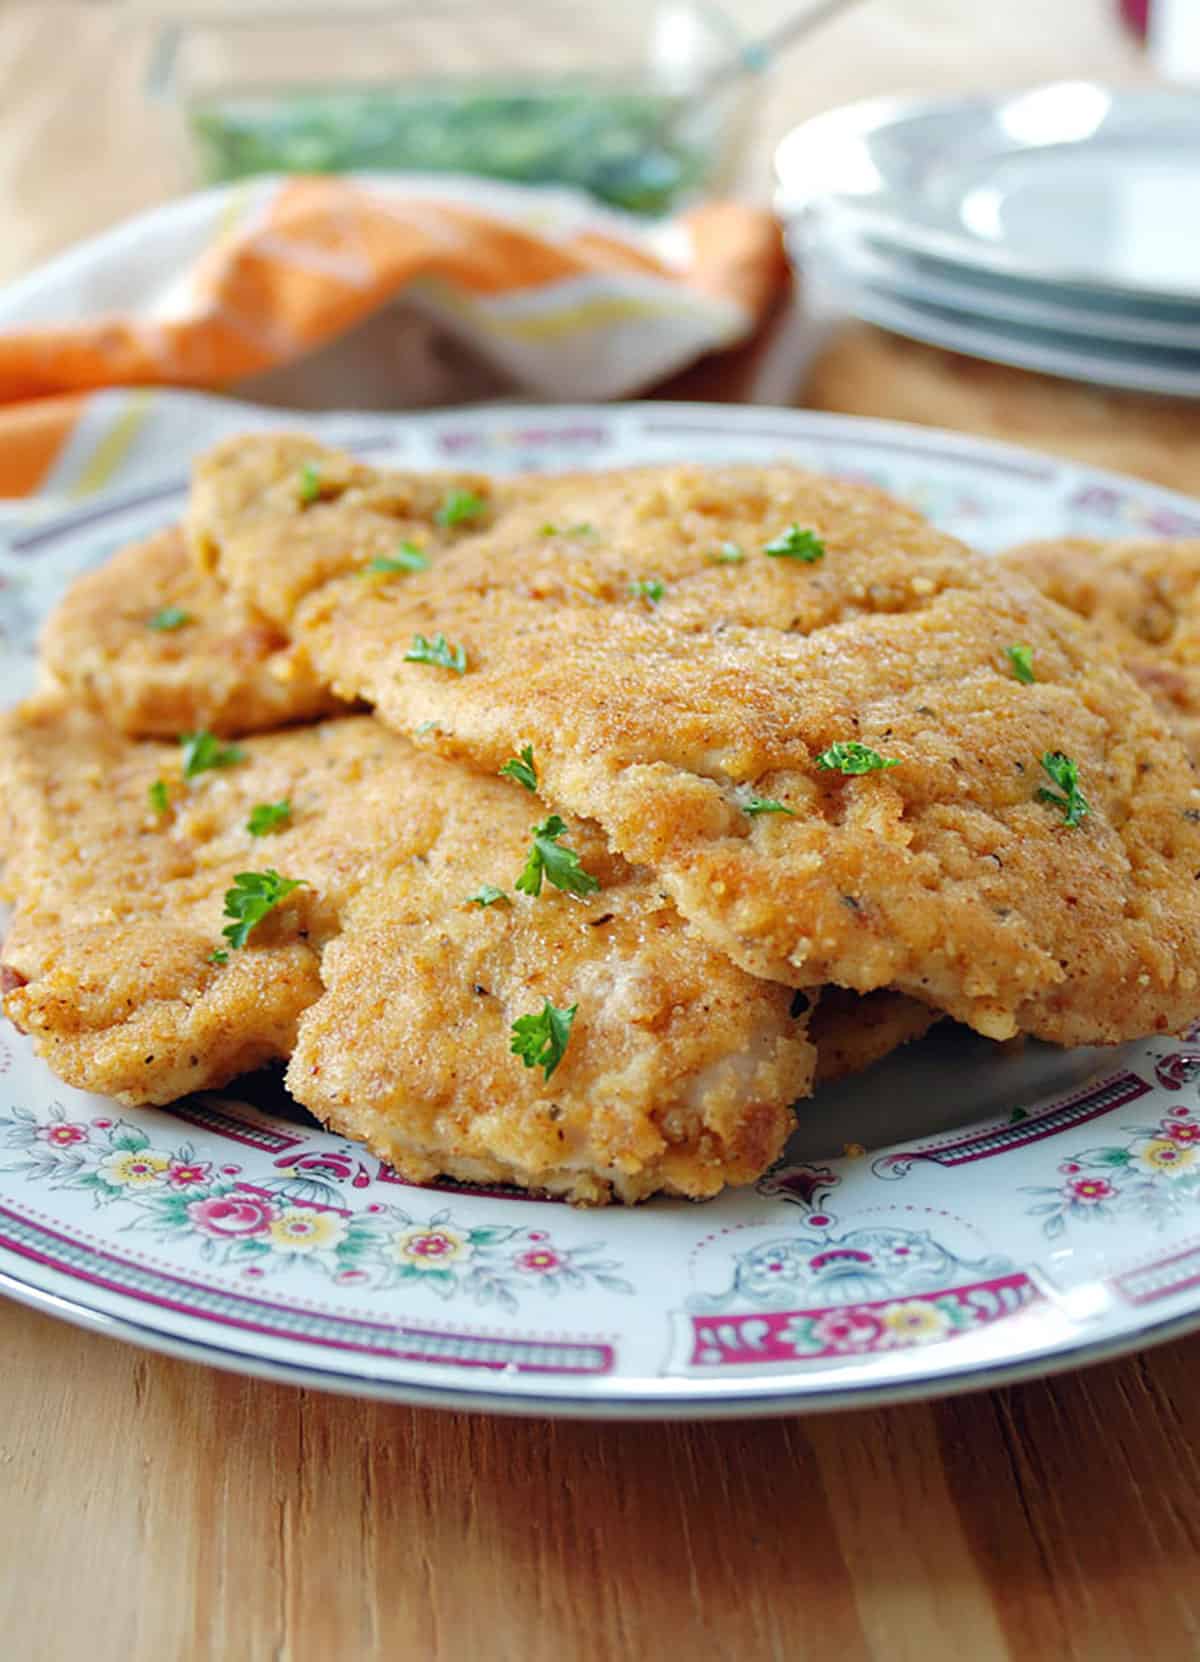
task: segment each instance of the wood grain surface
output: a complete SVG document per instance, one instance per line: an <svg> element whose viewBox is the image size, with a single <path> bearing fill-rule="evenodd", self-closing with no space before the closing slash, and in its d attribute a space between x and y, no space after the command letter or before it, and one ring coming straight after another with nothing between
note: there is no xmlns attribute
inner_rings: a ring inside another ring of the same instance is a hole
<svg viewBox="0 0 1200 1662"><path fill-rule="evenodd" d="M4 1662L357 1662L635 1662L642 1658L865 1662L1119 1662L1200 1656L1198 1338L1054 1381L898 1409L736 1424L604 1425L489 1419L370 1404L252 1381L148 1354L0 1302L0 1655ZM140 92L150 29L121 6L0 3L0 280L178 187L177 163ZM1094 74L1126 79L1145 73L1104 0L1013 0L994 8L950 0L874 0L835 25L775 82L747 168L747 184L762 191L771 141L793 120L848 98L886 91ZM783 0L746 0L746 21L779 13Z"/></svg>
<svg viewBox="0 0 1200 1662"><path fill-rule="evenodd" d="M1167 1662L1200 1654L1200 1601L1195 1572L1200 1541L1200 1413L1195 1390L1200 1338L1047 1382L897 1409L740 1423L611 1425L492 1419L366 1403L253 1381L154 1356L11 1305L0 1307L4 1387L0 1443L0 1633L7 1662L59 1657L101 1662L328 1662L332 1657L400 1662L603 1662L665 1656L719 1662L1025 1662Z"/></svg>

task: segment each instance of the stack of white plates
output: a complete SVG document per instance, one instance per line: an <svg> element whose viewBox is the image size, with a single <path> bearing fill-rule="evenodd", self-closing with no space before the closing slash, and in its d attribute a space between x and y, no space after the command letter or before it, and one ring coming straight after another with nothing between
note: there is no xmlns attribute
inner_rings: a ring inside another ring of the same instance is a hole
<svg viewBox="0 0 1200 1662"><path fill-rule="evenodd" d="M1013 95L927 101L885 99L846 107L811 120L787 135L776 153L777 200L815 312L848 312L900 334L979 357L1084 381L1184 396L1200 396L1200 95L1179 91L1122 91L1088 83L1061 83Z"/></svg>

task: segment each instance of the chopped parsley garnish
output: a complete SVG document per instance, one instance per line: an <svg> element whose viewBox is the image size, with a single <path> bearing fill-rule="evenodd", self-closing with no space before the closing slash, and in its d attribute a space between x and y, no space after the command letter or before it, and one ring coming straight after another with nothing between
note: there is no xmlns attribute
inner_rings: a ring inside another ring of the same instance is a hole
<svg viewBox="0 0 1200 1662"><path fill-rule="evenodd" d="M1032 659L1032 648L1027 645L1015 644L1005 648L1005 654L1011 665L1015 678L1024 685L1033 684L1035 680Z"/></svg>
<svg viewBox="0 0 1200 1662"><path fill-rule="evenodd" d="M233 949L242 948L255 926L298 887L305 886L305 880L285 879L271 867L264 871L235 874L233 887L224 896L224 915L236 920L221 931Z"/></svg>
<svg viewBox="0 0 1200 1662"><path fill-rule="evenodd" d="M744 805L744 811L747 815L754 816L766 814L775 814L794 815L794 811L776 799L762 798L752 795Z"/></svg>
<svg viewBox="0 0 1200 1662"><path fill-rule="evenodd" d="M558 889L580 896L599 890L601 886L598 880L581 866L579 854L561 846L558 841L567 829L564 821L557 815L552 815L533 829L533 843L524 868L514 883L517 891L534 896L540 895L544 877Z"/></svg>
<svg viewBox="0 0 1200 1662"><path fill-rule="evenodd" d="M566 1050L578 1004L560 1010L546 998L542 1011L517 1018L512 1025L511 1052L522 1059L527 1068L541 1066L545 1081L549 1079L561 1061Z"/></svg>
<svg viewBox="0 0 1200 1662"><path fill-rule="evenodd" d="M488 503L485 498L471 491L457 489L450 491L435 514L436 523L444 527L453 527L474 522L488 511Z"/></svg>
<svg viewBox="0 0 1200 1662"><path fill-rule="evenodd" d="M417 572L429 569L431 561L424 551L410 541L402 541L392 556L380 555L375 557L363 567L362 575L367 576Z"/></svg>
<svg viewBox="0 0 1200 1662"><path fill-rule="evenodd" d="M312 462L307 462L300 468L298 483L298 494L300 502L304 505L309 505L318 500L323 492L319 466Z"/></svg>
<svg viewBox="0 0 1200 1662"><path fill-rule="evenodd" d="M485 908L501 902L507 902L509 898L505 890L490 884L483 884L475 893L467 897L468 903Z"/></svg>
<svg viewBox="0 0 1200 1662"><path fill-rule="evenodd" d="M157 778L148 788L148 796L151 810L160 817L166 814L169 808L169 797L167 783L161 778Z"/></svg>
<svg viewBox="0 0 1200 1662"><path fill-rule="evenodd" d="M232 766L245 759L245 751L236 744L224 744L210 731L182 734L179 741L183 751L183 771L185 779L191 779L206 771Z"/></svg>
<svg viewBox="0 0 1200 1662"><path fill-rule="evenodd" d="M898 759L886 758L873 749L857 741L837 742L831 745L816 758L818 769L829 771L837 771L845 775L861 775L902 765Z"/></svg>
<svg viewBox="0 0 1200 1662"><path fill-rule="evenodd" d="M1061 808L1066 825L1074 827L1090 812L1090 805L1079 789L1077 763L1064 753L1056 751L1044 753L1040 760L1041 768L1058 788L1056 791L1041 786L1036 793L1036 800Z"/></svg>
<svg viewBox="0 0 1200 1662"><path fill-rule="evenodd" d="M512 779L531 792L536 792L538 784L537 772L531 745L526 745L521 750L518 757L509 758L499 770L500 775Z"/></svg>
<svg viewBox="0 0 1200 1662"><path fill-rule="evenodd" d="M222 965L227 964L229 956L228 950L217 948L211 953L209 961L215 965Z"/></svg>
<svg viewBox="0 0 1200 1662"><path fill-rule="evenodd" d="M414 731L415 736L424 736L428 734L439 730L439 722L436 720L426 720L419 724Z"/></svg>
<svg viewBox="0 0 1200 1662"><path fill-rule="evenodd" d="M646 578L631 581L629 585L629 592L632 597L646 600L652 606L657 605L662 599L666 591L663 582L656 578Z"/></svg>
<svg viewBox="0 0 1200 1662"><path fill-rule="evenodd" d="M430 642L424 635L416 634L409 649L404 656L404 661L429 664L450 669L461 675L465 673L467 666L466 652L462 646L449 643L444 634L439 633Z"/></svg>
<svg viewBox="0 0 1200 1662"><path fill-rule="evenodd" d="M184 626L192 621L192 614L183 608L167 605L159 610L147 620L147 627L160 632L172 632Z"/></svg>
<svg viewBox="0 0 1200 1662"><path fill-rule="evenodd" d="M727 541L718 549L708 556L711 563L722 565L732 565L744 563L746 556L740 545L735 542Z"/></svg>
<svg viewBox="0 0 1200 1662"><path fill-rule="evenodd" d="M771 557L796 559L804 563L815 563L825 556L824 544L811 529L803 529L794 523L765 545L762 552Z"/></svg>
<svg viewBox="0 0 1200 1662"><path fill-rule="evenodd" d="M289 821L292 815L292 807L289 800L283 799L274 803L261 803L253 806L250 812L246 827L250 835L257 837L265 835Z"/></svg>
<svg viewBox="0 0 1200 1662"><path fill-rule="evenodd" d="M589 536L594 534L594 528L589 522L582 522L564 528L551 523L543 524L540 528L540 533L543 537L564 536Z"/></svg>

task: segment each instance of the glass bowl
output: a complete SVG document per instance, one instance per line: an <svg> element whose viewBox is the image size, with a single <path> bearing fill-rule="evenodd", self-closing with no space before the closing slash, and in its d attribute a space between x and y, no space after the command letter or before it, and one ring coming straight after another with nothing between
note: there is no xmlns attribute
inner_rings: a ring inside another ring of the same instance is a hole
<svg viewBox="0 0 1200 1662"><path fill-rule="evenodd" d="M163 23L151 67L148 90L169 110L198 182L210 184L267 172L404 172L477 174L520 183L575 185L610 206L641 214L661 214L725 185L736 160L754 78L748 73L715 94L694 99L708 71L742 51L737 27L722 9L702 2L633 5L623 0L597 7L509 0L502 6L459 0L422 5L399 2L363 10L245 5Z"/></svg>

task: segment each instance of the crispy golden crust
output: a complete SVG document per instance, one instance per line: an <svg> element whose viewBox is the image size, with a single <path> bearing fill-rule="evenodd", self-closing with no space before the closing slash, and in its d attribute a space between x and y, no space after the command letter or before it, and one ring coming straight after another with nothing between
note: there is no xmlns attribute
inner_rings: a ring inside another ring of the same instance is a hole
<svg viewBox="0 0 1200 1662"><path fill-rule="evenodd" d="M571 840L605 888L585 902L553 890L482 909L466 899L483 882L511 889L528 849L532 803L520 789L418 752L365 716L248 740L246 761L182 785L177 747L122 739L85 711L43 699L8 716L0 727L0 791L15 824L3 890L17 907L5 950L9 1014L63 1079L131 1103L168 1101L295 1050L289 1077L296 1096L345 1134L362 1138L409 1177L484 1176L562 1192L576 1199L639 1198L658 1189L699 1197L757 1176L778 1153L792 1123L791 1102L810 1091L815 1057L784 988L755 981L718 956L682 922L653 879L610 855L594 828L574 827ZM222 899L237 872L268 868L307 881L220 967L209 960L221 941ZM547 998L580 1007L566 1056L548 1084L509 1052L511 1022ZM251 805L286 798L294 804L291 825L256 840L244 828ZM158 777L171 780L172 809L162 821L148 806L148 786Z"/></svg>
<svg viewBox="0 0 1200 1662"><path fill-rule="evenodd" d="M59 686L96 709L121 730L139 736L172 737L202 728L226 735L262 730L332 712L340 706L279 628L266 623L191 560L182 533L173 527L119 552L98 569L76 580L48 620L42 635L42 664ZM188 621L174 630L155 630L148 621L169 606L185 611Z"/></svg>
<svg viewBox="0 0 1200 1662"><path fill-rule="evenodd" d="M1046 595L1101 629L1131 674L1155 700L1184 743L1194 763L1200 766L1200 540L1125 540L1109 542L1095 539L1076 538L1031 542L1002 554L1003 564L1027 578Z"/></svg>
<svg viewBox="0 0 1200 1662"><path fill-rule="evenodd" d="M286 627L303 596L333 576L359 571L375 557L392 555L405 540L432 554L489 522L495 482L483 475L445 472L420 473L375 470L302 435L249 435L230 438L205 455L196 465L186 527L193 556L200 569L214 573L260 615ZM436 517L454 490L481 498L480 512L459 525L441 526ZM305 468L320 494L306 502Z"/></svg>
<svg viewBox="0 0 1200 1662"><path fill-rule="evenodd" d="M534 745L546 802L600 823L625 857L659 870L665 888L709 941L752 973L800 985L895 986L999 1039L1024 1030L1061 1043L1109 1042L1186 1024L1200 1006L1200 841L1192 770L1153 705L1084 628L1018 578L932 529L914 512L879 494L788 468L667 468L549 480L506 506L494 528L441 553L434 570L388 584L336 581L309 597L293 624L317 667L343 696L362 696L402 732L435 722L425 741L491 770L523 744ZM1092 814L1078 827L1043 799L1042 755L1058 750L1075 759ZM854 739L899 762L896 768L850 779L816 765L829 745ZM467 652L467 674L404 659L413 636L443 634ZM765 556L763 545L793 523L817 531L826 551L815 563ZM1012 642L1030 643L1040 666L1037 685L1020 685L1004 653ZM793 813L746 815L751 794L781 800ZM713 563L726 541L745 550L741 564ZM645 579L665 586L659 603L629 587ZM541 535L544 523L588 533Z"/></svg>
<svg viewBox="0 0 1200 1662"><path fill-rule="evenodd" d="M818 1056L816 1084L826 1084L868 1069L898 1048L923 1037L940 1018L939 1013L900 993L885 988L862 996L837 988L825 988L809 1023L809 1037L816 1046Z"/></svg>

